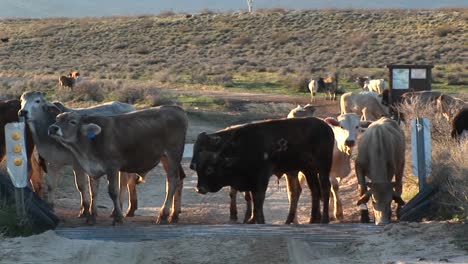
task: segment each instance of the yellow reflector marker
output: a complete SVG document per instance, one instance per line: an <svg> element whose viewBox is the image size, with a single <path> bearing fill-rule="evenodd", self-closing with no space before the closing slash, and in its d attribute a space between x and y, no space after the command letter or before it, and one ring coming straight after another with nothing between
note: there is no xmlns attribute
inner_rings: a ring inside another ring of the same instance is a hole
<svg viewBox="0 0 468 264"><path fill-rule="evenodd" d="M15 166L21 166L23 162L22 158L15 158L13 162Z"/></svg>
<svg viewBox="0 0 468 264"><path fill-rule="evenodd" d="M16 132L18 131L12 133L12 139L14 140L18 140L22 137L21 136L20 132Z"/></svg>
<svg viewBox="0 0 468 264"><path fill-rule="evenodd" d="M21 153L21 145L17 144L16 143L13 147L13 152L16 153Z"/></svg>

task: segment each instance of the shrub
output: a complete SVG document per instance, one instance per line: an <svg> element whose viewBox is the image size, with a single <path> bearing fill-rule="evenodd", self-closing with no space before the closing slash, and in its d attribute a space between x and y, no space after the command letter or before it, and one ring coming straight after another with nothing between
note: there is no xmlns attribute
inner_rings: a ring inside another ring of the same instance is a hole
<svg viewBox="0 0 468 264"><path fill-rule="evenodd" d="M232 40L232 44L241 45L245 45L250 44L252 43L252 39L248 34L244 33L243 33L239 35Z"/></svg>
<svg viewBox="0 0 468 264"><path fill-rule="evenodd" d="M457 30L456 29L454 26L450 25L443 25L435 29L434 34L440 37L444 37L451 33L453 33Z"/></svg>
<svg viewBox="0 0 468 264"><path fill-rule="evenodd" d="M439 189L438 198L433 205L435 209L428 218L452 218L455 216L467 217L468 209L468 159L466 159L468 152L468 140L459 144L450 138L450 124L443 118L440 115L432 104L424 104L416 98L408 102L401 103L396 109L404 115L406 122L402 123L402 127L405 132L408 149L406 154L410 155L411 130L410 121L415 118L420 117L424 117L430 119L431 123L431 146L432 152L431 173L428 179L433 185ZM406 163L405 170L405 179L411 184L415 184L414 177L408 177L412 174L410 161ZM405 159L411 161L410 156ZM407 185L409 183L403 182Z"/></svg>
<svg viewBox="0 0 468 264"><path fill-rule="evenodd" d="M59 100L67 101L73 98L75 102L76 101L90 101L101 102L104 100L106 91L104 91L102 83L98 82L90 81L80 81L73 87L72 91L66 90L61 91L57 92L57 97L63 97Z"/></svg>

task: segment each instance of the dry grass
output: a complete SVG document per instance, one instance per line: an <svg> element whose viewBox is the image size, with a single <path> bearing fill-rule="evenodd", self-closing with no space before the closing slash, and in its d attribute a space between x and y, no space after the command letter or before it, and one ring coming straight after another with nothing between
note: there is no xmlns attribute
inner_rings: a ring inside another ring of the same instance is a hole
<svg viewBox="0 0 468 264"><path fill-rule="evenodd" d="M468 218L468 158L468 140L459 143L450 138L450 124L435 110L435 106L430 104L424 104L416 99L411 100L413 101L400 104L398 110L404 114L406 122L401 124L406 136L407 146L411 146L410 120L420 117L427 118L431 121L431 138L432 142L431 147L432 152L431 173L427 181L436 186L439 190L439 198L437 201L437 210L434 210L434 218L450 218L457 217L463 219ZM405 168L405 183L404 190L416 194L417 185L417 181L416 177L412 176L411 153L407 150L407 165Z"/></svg>
<svg viewBox="0 0 468 264"><path fill-rule="evenodd" d="M156 73L164 71L175 77L168 78L177 81L177 76L191 74L196 69L201 69L199 74L204 75L210 74L208 68L221 68L224 74L232 75L240 71L255 72L265 71L280 73L287 67L290 73L300 73L304 67L309 68L309 74L331 68L343 70L356 68L381 69L388 63L427 63L439 65L448 65L458 63L465 66L466 62L461 55L465 51L468 28L465 9L424 10L399 10L395 9L377 10L320 10L292 11L283 9L261 10L253 14L235 13L215 13L209 10L193 16L165 12L158 16L90 18L18 19L2 20L0 31L11 37L11 42L0 45L0 71L2 75L31 76L48 74L58 76L74 68L94 79L135 79L142 80L153 79ZM466 71L452 72L450 83L459 84L466 79L463 75Z"/></svg>

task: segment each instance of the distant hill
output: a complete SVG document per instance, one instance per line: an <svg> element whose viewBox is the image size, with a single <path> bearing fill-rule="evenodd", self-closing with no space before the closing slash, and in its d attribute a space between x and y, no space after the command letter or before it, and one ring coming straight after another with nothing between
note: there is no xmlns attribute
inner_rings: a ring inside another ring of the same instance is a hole
<svg viewBox="0 0 468 264"><path fill-rule="evenodd" d="M32 1L20 0L0 0L0 18L23 17L41 18L42 17L85 17L125 15L157 14L167 11L193 13L197 13L207 9L218 12L247 10L246 0L165 0L156 1L152 0L82 0L78 1L60 0L36 0ZM418 8L429 9L445 7L457 7L468 6L466 0L441 0L437 1L417 0L376 0L372 1L362 0L335 0L331 1L313 0L254 0L254 9L277 8L298 9L349 8L367 8L371 9L386 8Z"/></svg>

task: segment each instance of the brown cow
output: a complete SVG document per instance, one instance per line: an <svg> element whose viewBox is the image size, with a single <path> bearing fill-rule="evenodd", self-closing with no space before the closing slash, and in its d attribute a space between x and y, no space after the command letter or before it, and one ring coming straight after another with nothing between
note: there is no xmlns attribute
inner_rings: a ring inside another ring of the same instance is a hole
<svg viewBox="0 0 468 264"><path fill-rule="evenodd" d="M357 204L361 207L361 222L369 222L368 210L366 204L371 196L374 210L375 224L385 224L390 222L391 214L391 203L393 199L398 205L396 212L397 218L399 218L400 207L405 204L401 198L402 188L402 183L405 161L405 140L404 133L395 121L388 118L381 118L371 124L363 134L358 145L358 155L355 162L355 168L358 184L360 198ZM372 182L366 183L366 176ZM366 190L369 185L370 189Z"/></svg>
<svg viewBox="0 0 468 264"><path fill-rule="evenodd" d="M114 206L113 224L123 222L123 216L119 200L119 171L139 174L143 176L161 161L167 173L166 198L160 212L157 223L177 222L180 209L182 186L185 175L180 163L182 158L188 121L184 110L176 106L163 106L112 116L93 116L81 115L75 112L62 113L56 117L57 122L49 127L49 135L66 148L70 150L80 165L90 176L96 179L106 174L109 182L109 194ZM91 210L90 221L95 222L97 208L92 205ZM169 207L170 203L172 208L169 216Z"/></svg>
<svg viewBox="0 0 468 264"><path fill-rule="evenodd" d="M43 174L43 168L45 171L45 166L41 169L39 158L33 153L34 145L31 132L28 125L26 123L26 149L28 160L30 165L28 171L31 186L33 190L39 197L43 198L43 188L42 184ZM4 160L6 156L6 151L5 132L4 128L7 123L15 122L19 122L18 116L18 112L21 107L20 100L7 100L5 101L0 101L0 161Z"/></svg>
<svg viewBox="0 0 468 264"><path fill-rule="evenodd" d="M59 88L65 87L69 87L71 90L75 84L80 80L80 73L76 71L73 71L68 74L68 78L67 76L60 76L58 82Z"/></svg>

